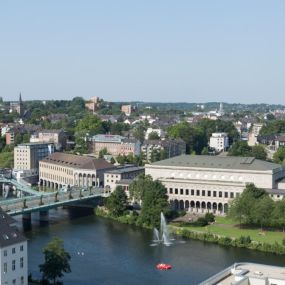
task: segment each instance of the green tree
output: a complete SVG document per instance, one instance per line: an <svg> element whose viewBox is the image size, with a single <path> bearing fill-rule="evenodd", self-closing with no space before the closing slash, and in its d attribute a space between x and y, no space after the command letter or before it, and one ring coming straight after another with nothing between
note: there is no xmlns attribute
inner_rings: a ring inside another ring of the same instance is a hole
<svg viewBox="0 0 285 285"><path fill-rule="evenodd" d="M273 160L275 163L279 163L285 165L285 147L279 147L276 152L275 152L273 156Z"/></svg>
<svg viewBox="0 0 285 285"><path fill-rule="evenodd" d="M116 217L123 215L127 208L127 196L122 186L117 186L115 190L112 193L107 199L106 206L110 213L112 215Z"/></svg>
<svg viewBox="0 0 285 285"><path fill-rule="evenodd" d="M254 205L253 206L252 214L254 222L257 224L259 224L262 231L264 225L268 225L270 224L271 214L274 204L273 206L274 201L268 196L264 196L261 198L256 200Z"/></svg>
<svg viewBox="0 0 285 285"><path fill-rule="evenodd" d="M148 135L148 139L151 140L159 140L160 138L157 132L152 132Z"/></svg>
<svg viewBox="0 0 285 285"><path fill-rule="evenodd" d="M283 230L284 233L285 229L285 199L282 199L282 200L275 202L275 204L272 213L272 223L274 226L281 227Z"/></svg>
<svg viewBox="0 0 285 285"><path fill-rule="evenodd" d="M266 160L267 158L267 153L264 147L265 146L259 145L255 145L257 146L253 146L251 150L251 156L255 157L257 159Z"/></svg>
<svg viewBox="0 0 285 285"><path fill-rule="evenodd" d="M99 158L103 158L105 154L106 156L108 153L107 148L104 148L100 150L99 153Z"/></svg>
<svg viewBox="0 0 285 285"><path fill-rule="evenodd" d="M51 280L55 285L57 280L57 279L63 277L65 272L66 273L67 273L71 272L70 263L69 265L70 260L70 256L68 252L65 251L63 241L57 237L54 237L51 242L50 241L44 249L43 248L44 259L44 263L39 265L40 271L43 275L43 279Z"/></svg>
<svg viewBox="0 0 285 285"><path fill-rule="evenodd" d="M169 211L168 198L166 194L166 190L164 186L160 182L156 180L157 181L153 181L153 187L149 189L150 188L146 189L142 198L142 206L138 221L140 223L138 224L154 227L159 227L160 223L160 213L163 212L165 213Z"/></svg>
<svg viewBox="0 0 285 285"><path fill-rule="evenodd" d="M240 221L240 225L243 223L247 223L252 224L256 218L256 216L253 209L255 204L258 199L261 199L267 195L265 191L262 189L258 188L253 184L247 184L246 187L240 196L237 197L231 202L229 210L229 216L236 220Z"/></svg>
<svg viewBox="0 0 285 285"><path fill-rule="evenodd" d="M228 155L231 156L250 156L251 152L251 148L252 147L248 146L247 142L243 141L236 141L231 147L229 150Z"/></svg>

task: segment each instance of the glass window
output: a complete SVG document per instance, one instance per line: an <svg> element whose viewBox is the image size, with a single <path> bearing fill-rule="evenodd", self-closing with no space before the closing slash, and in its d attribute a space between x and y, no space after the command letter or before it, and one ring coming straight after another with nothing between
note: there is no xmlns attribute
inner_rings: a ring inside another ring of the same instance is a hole
<svg viewBox="0 0 285 285"><path fill-rule="evenodd" d="M15 254L16 252L16 248L12 248L12 254Z"/></svg>
<svg viewBox="0 0 285 285"><path fill-rule="evenodd" d="M7 263L5 261L3 268L4 275L6 272L7 274Z"/></svg>
<svg viewBox="0 0 285 285"><path fill-rule="evenodd" d="M7 250L4 250L4 256L7 256Z"/></svg>
<svg viewBox="0 0 285 285"><path fill-rule="evenodd" d="M186 189L186 195L189 195L189 189Z"/></svg>
<svg viewBox="0 0 285 285"><path fill-rule="evenodd" d="M180 189L180 195L183 195L183 191L184 193L183 189Z"/></svg>
<svg viewBox="0 0 285 285"><path fill-rule="evenodd" d="M196 194L194 194L194 189L191 189L191 194L192 196Z"/></svg>
<svg viewBox="0 0 285 285"><path fill-rule="evenodd" d="M213 191L213 197L216 197L217 194L216 191Z"/></svg>
<svg viewBox="0 0 285 285"><path fill-rule="evenodd" d="M16 261L14 259L12 262L12 271L15 271L16 267Z"/></svg>
<svg viewBox="0 0 285 285"><path fill-rule="evenodd" d="M175 188L175 194L178 194L178 190L179 189Z"/></svg>
<svg viewBox="0 0 285 285"><path fill-rule="evenodd" d="M24 258L22 256L20 259L20 268L23 268L24 266Z"/></svg>
<svg viewBox="0 0 285 285"><path fill-rule="evenodd" d="M205 196L205 190L202 190L202 196Z"/></svg>
<svg viewBox="0 0 285 285"><path fill-rule="evenodd" d="M225 198L228 198L228 192L225 192L224 194Z"/></svg>
<svg viewBox="0 0 285 285"><path fill-rule="evenodd" d="M208 191L208 197L211 197L211 191Z"/></svg>
<svg viewBox="0 0 285 285"><path fill-rule="evenodd" d="M13 279L12 284L15 285L16 285L16 279Z"/></svg>
<svg viewBox="0 0 285 285"><path fill-rule="evenodd" d="M234 198L234 193L232 192L230 192L230 198Z"/></svg>
<svg viewBox="0 0 285 285"><path fill-rule="evenodd" d="M199 196L200 196L200 190L196 190L196 195Z"/></svg>
<svg viewBox="0 0 285 285"><path fill-rule="evenodd" d="M173 192L173 188L170 188L169 191L170 194L174 193Z"/></svg>
<svg viewBox="0 0 285 285"><path fill-rule="evenodd" d="M21 283L19 284L24 285L24 276L21 276Z"/></svg>
<svg viewBox="0 0 285 285"><path fill-rule="evenodd" d="M219 196L221 199L222 195L222 192L220 190L219 192Z"/></svg>

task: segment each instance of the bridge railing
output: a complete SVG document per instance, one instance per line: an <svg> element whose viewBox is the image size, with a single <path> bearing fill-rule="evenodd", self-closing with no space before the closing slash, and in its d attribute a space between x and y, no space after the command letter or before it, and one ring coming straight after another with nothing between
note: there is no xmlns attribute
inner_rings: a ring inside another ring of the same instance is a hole
<svg viewBox="0 0 285 285"><path fill-rule="evenodd" d="M86 199L91 197L100 196L104 197L108 196L101 187L95 189L91 189L83 191L81 190L73 190L66 192L58 192L48 193L44 195L38 196L29 196L22 198L0 201L0 205L4 211L8 212L11 214L15 214L29 210L37 208L37 209L64 204L68 203L72 201L78 201L82 199Z"/></svg>

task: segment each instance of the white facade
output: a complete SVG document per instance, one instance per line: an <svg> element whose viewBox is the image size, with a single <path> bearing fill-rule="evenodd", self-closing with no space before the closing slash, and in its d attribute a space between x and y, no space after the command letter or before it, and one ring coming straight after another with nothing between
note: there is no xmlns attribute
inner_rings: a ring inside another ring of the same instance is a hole
<svg viewBox="0 0 285 285"><path fill-rule="evenodd" d="M253 158L227 157L209 156L190 156L185 155L154 163L150 165L145 165L145 175L151 175L154 180L158 179L166 186L170 204L176 209L182 209L204 213L208 211L218 214L222 214L226 212L229 206L230 201L240 195L248 183L254 183L256 187L267 189L271 195L272 198L284 196L285 190L279 182L285 175L285 168L271 163L256 160ZM271 189L277 189L281 190L277 194Z"/></svg>
<svg viewBox="0 0 285 285"><path fill-rule="evenodd" d="M28 264L27 245L27 241L0 248L0 264L1 268L0 283L2 285L28 285Z"/></svg>
<svg viewBox="0 0 285 285"><path fill-rule="evenodd" d="M149 135L152 133L156 133L157 134L159 138L161 138L165 136L165 132L161 129L157 129L149 128L146 130L145 137L145 139L149 140L147 139L149 139Z"/></svg>
<svg viewBox="0 0 285 285"><path fill-rule="evenodd" d="M209 144L210 148L214 148L218 152L226 150L229 146L229 139L226 133L212 133L212 136L210 138L210 142Z"/></svg>

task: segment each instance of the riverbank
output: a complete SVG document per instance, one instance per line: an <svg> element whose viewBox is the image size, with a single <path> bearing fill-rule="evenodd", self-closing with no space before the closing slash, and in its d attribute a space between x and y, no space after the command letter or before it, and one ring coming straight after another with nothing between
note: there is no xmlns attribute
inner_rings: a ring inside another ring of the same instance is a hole
<svg viewBox="0 0 285 285"><path fill-rule="evenodd" d="M243 248L265 252L268 252L280 255L285 255L285 247L283 244L283 240L285 240L285 234L282 232L266 231L268 232L261 232L257 229L241 229L235 226L233 222L226 218L220 217L216 217L216 223L214 223L205 227L198 227L189 225L185 226L179 226L170 223L169 228L171 232L184 238L200 240L206 242L227 246ZM120 223L138 226L136 223L136 217L133 215L127 215L119 217L113 217L101 208L96 208L95 213L98 216L114 220Z"/></svg>
<svg viewBox="0 0 285 285"><path fill-rule="evenodd" d="M216 217L216 221L208 226L202 227L198 227L191 224L183 223L171 223L170 225L171 231L186 238L190 238L218 244L226 246L241 247L259 251L268 252L281 255L285 255L285 235L283 232L270 230L262 231L258 228L246 228L244 225L241 229L234 221L226 217Z"/></svg>

